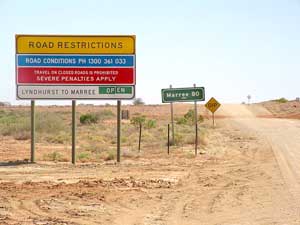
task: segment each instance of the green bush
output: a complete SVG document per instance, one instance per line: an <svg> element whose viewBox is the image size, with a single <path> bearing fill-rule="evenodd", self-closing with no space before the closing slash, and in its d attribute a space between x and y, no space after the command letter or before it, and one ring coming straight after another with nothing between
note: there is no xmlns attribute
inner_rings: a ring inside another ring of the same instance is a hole
<svg viewBox="0 0 300 225"><path fill-rule="evenodd" d="M288 100L284 98L281 98L274 100L275 102L282 103L287 103L288 101Z"/></svg>
<svg viewBox="0 0 300 225"><path fill-rule="evenodd" d="M176 123L176 124L181 125L187 124L187 122L188 122L186 118L182 117L181 118L177 118L175 119Z"/></svg>
<svg viewBox="0 0 300 225"><path fill-rule="evenodd" d="M140 125L140 124L147 129L155 128L157 125L157 121L153 119L146 120L146 116L142 115L137 115L133 117L132 117L130 121L132 125L137 126L135 127L139 127Z"/></svg>
<svg viewBox="0 0 300 225"><path fill-rule="evenodd" d="M188 121L194 122L195 120L195 111L191 109L184 115L184 118Z"/></svg>
<svg viewBox="0 0 300 225"><path fill-rule="evenodd" d="M146 121L145 126L147 129L155 128L157 125L157 121L155 120L150 119Z"/></svg>
<svg viewBox="0 0 300 225"><path fill-rule="evenodd" d="M98 115L94 113L89 113L85 114L82 114L80 117L80 123L83 124L88 124L97 123L98 121Z"/></svg>
<svg viewBox="0 0 300 225"><path fill-rule="evenodd" d="M84 161L90 159L90 154L87 152L81 152L77 157L80 161Z"/></svg>
<svg viewBox="0 0 300 225"><path fill-rule="evenodd" d="M177 124L182 125L191 124L195 123L195 111L191 109L183 116L184 117L178 118L175 119ZM199 115L197 119L198 122L202 122L204 121L204 117L201 115Z"/></svg>
<svg viewBox="0 0 300 225"><path fill-rule="evenodd" d="M137 115L133 117L132 117L130 121L132 125L133 124L135 126L139 126L140 124L144 124L146 120L146 117L143 115Z"/></svg>

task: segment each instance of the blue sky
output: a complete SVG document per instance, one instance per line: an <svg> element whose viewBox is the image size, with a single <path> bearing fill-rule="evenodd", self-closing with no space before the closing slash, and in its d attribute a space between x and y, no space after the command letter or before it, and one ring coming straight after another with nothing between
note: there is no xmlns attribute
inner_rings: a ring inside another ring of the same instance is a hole
<svg viewBox="0 0 300 225"><path fill-rule="evenodd" d="M42 1L30 0L0 0L0 72L1 76L0 89L0 101L8 101L14 104L25 104L29 102L15 100L15 34L79 34L83 35L96 34L135 34L137 42L137 97L141 97L148 103L161 103L160 89L168 87L171 83L174 87L186 87L191 86L195 83L206 88L207 99L212 96L223 102L240 102L245 101L248 94L252 94L254 102L283 97L293 99L300 95L300 63L300 0L219 0L161 1L116 0L112 1L92 0L46 0ZM38 104L66 104L67 102L39 101ZM95 101L101 103L105 101Z"/></svg>

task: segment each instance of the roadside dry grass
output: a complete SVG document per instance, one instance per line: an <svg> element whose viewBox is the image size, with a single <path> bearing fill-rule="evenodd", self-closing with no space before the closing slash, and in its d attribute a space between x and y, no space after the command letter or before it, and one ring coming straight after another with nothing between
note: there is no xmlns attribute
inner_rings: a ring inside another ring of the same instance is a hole
<svg viewBox="0 0 300 225"><path fill-rule="evenodd" d="M116 108L113 106L77 106L77 162L101 162L116 159ZM144 117L142 133L141 152L145 151L158 150L165 151L167 147L167 125L169 122L169 105L161 105L159 106L123 106L123 109L129 110L131 116L129 120L122 120L122 135L121 139L122 147L122 157L129 158L139 157L140 154L138 150L139 127L134 118ZM70 161L71 129L71 107L45 106L38 106L36 110L36 157L37 161L53 161L57 162L66 161ZM6 150L16 152L10 156L0 159L0 161L11 160L9 161L29 159L30 133L30 112L29 107L8 107L0 109L0 135L3 139ZM175 142L171 149L176 149L193 148L195 141L195 129L193 125L193 121L182 123L175 123ZM180 120L186 114L193 108L193 104L174 104L175 118ZM205 147L208 137L207 122L200 121L199 133L201 146ZM5 145L6 140L15 144L12 145ZM203 108L199 106L199 112L203 114Z"/></svg>

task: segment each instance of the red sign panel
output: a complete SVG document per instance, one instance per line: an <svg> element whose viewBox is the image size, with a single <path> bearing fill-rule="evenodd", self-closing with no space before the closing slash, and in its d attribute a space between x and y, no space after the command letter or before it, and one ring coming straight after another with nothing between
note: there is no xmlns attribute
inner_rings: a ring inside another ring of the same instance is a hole
<svg viewBox="0 0 300 225"><path fill-rule="evenodd" d="M135 84L134 76L134 68L84 68L76 67L78 68L46 67L18 67L18 84L54 84L58 85L75 84L93 84L97 85L102 84L113 84L130 85Z"/></svg>

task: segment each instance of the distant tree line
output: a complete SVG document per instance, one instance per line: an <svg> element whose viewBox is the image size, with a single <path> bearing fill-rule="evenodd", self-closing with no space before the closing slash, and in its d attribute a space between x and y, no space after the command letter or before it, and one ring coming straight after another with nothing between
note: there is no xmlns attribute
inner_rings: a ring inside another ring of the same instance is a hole
<svg viewBox="0 0 300 225"><path fill-rule="evenodd" d="M0 106L9 106L12 105L8 102L0 102Z"/></svg>

